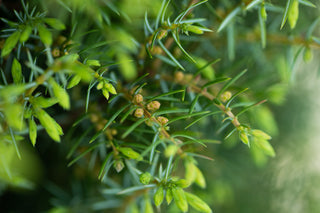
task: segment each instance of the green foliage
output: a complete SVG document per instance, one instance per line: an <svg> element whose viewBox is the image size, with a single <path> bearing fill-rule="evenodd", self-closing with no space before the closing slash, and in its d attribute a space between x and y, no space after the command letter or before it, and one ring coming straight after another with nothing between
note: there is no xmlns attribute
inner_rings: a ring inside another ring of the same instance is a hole
<svg viewBox="0 0 320 213"><path fill-rule="evenodd" d="M55 141L67 156L71 169L90 171L89 179L93 176L101 181L94 184L99 190L88 190L84 196L90 196L84 201L88 211L106 211L111 208L118 212L154 212L154 208L164 212L175 212L170 209L176 207L182 212L187 212L190 206L198 212L212 213L214 200L201 199L198 190L205 191L210 184L210 172L204 169L203 162L209 163L218 151L214 144L230 140L240 148L240 142L246 145L258 165L264 164L268 158L277 156L270 137L278 134L277 125L270 110L273 104L281 104L286 94L289 79L294 78L294 73L275 72L277 66L289 67L278 57L279 45L287 45L290 50L295 46L301 47L290 59L294 64L303 48L303 58L307 63L320 46L318 26L320 18L311 16L304 20L304 27L299 21L299 7L306 6L311 8L315 6L309 1L288 0L286 5L258 0L239 2L219 1L215 3L208 1L180 1L176 0L146 1L51 0L42 2L30 1L31 6L21 1L22 12L13 11L16 17L7 16L1 19L3 24L1 48L0 121L0 141L2 161L7 175L4 179L6 184L34 186L22 178L18 180L9 174L10 166L6 160L10 158L13 148L20 159L19 141L29 141L40 153L45 145ZM54 206L44 207L51 212L72 212L78 210L70 204L54 202ZM276 59L278 63L265 67L266 61ZM69 177L82 179L81 174L76 173ZM288 20L290 29L284 27ZM300 36L307 31L307 38ZM266 96L271 103L265 103ZM45 13L46 8L54 8ZM63 200L63 196L57 198Z"/></svg>

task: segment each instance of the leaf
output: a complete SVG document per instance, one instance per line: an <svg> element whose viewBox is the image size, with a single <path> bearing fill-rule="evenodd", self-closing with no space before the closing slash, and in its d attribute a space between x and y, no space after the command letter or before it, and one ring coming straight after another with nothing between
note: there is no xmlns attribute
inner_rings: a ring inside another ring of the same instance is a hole
<svg viewBox="0 0 320 213"><path fill-rule="evenodd" d="M220 83L226 81L230 80L232 78L227 78L221 77L223 78L218 78L203 85L201 88L204 89L214 84Z"/></svg>
<svg viewBox="0 0 320 213"><path fill-rule="evenodd" d="M126 105L121 108L115 113L113 115L108 121L105 125L102 130L101 130L93 136L89 142L90 143L92 143L101 133L105 131L108 127L118 116L118 115L128 107L132 104L128 104Z"/></svg>
<svg viewBox="0 0 320 213"><path fill-rule="evenodd" d="M259 17L260 31L261 42L262 48L265 48L266 44L266 29L265 20L263 16L263 13L259 11L258 13Z"/></svg>
<svg viewBox="0 0 320 213"><path fill-rule="evenodd" d="M261 149L265 154L270 156L273 157L275 156L275 152L273 148L267 140L260 139L256 139L255 137L254 141L255 145Z"/></svg>
<svg viewBox="0 0 320 213"><path fill-rule="evenodd" d="M9 127L9 130L12 142L13 142L16 153L19 159L21 159L21 155L19 150L15 136L12 129Z"/></svg>
<svg viewBox="0 0 320 213"><path fill-rule="evenodd" d="M186 198L185 193L183 189L179 187L176 187L172 188L172 193L175 203L182 212L187 212L188 210L188 203Z"/></svg>
<svg viewBox="0 0 320 213"><path fill-rule="evenodd" d="M243 75L247 72L247 69L244 70L238 74L238 75L233 78L227 83L223 86L223 87L218 93L216 97L220 97L221 94L225 91L236 81Z"/></svg>
<svg viewBox="0 0 320 213"><path fill-rule="evenodd" d="M74 159L68 164L68 167L72 166L73 164L83 157L88 153L96 148L102 144L96 144L88 148L82 153Z"/></svg>
<svg viewBox="0 0 320 213"><path fill-rule="evenodd" d="M185 70L181 64L176 60L178 59L175 59L175 58L164 45L160 40L158 42L160 46L169 57L174 63L176 65L180 68L180 69Z"/></svg>
<svg viewBox="0 0 320 213"><path fill-rule="evenodd" d="M45 98L42 96L37 96L39 97L32 98L31 101L33 105L41 108L47 108L52 106L57 103L58 103L57 99L53 98Z"/></svg>
<svg viewBox="0 0 320 213"><path fill-rule="evenodd" d="M110 152L106 157L103 163L99 172L98 179L102 180L100 179L104 176L103 174L107 173L103 171L106 171L106 166L108 162L109 162L112 157L112 154L114 153Z"/></svg>
<svg viewBox="0 0 320 213"><path fill-rule="evenodd" d="M180 23L187 13L192 9L208 1L209 0L205 0L201 1L197 3L193 4L178 15L174 21L174 23Z"/></svg>
<svg viewBox="0 0 320 213"><path fill-rule="evenodd" d="M225 108L228 108L232 101L239 95L243 93L249 89L247 88L244 89L239 91L233 95L231 97L228 101L225 106L227 107Z"/></svg>
<svg viewBox="0 0 320 213"><path fill-rule="evenodd" d="M15 31L12 35L7 38L2 49L1 53L1 57L3 57L9 54L16 45L19 39L20 35L20 31Z"/></svg>
<svg viewBox="0 0 320 213"><path fill-rule="evenodd" d="M17 84L18 84L22 83L23 79L22 71L21 69L21 65L17 59L15 58L14 57L11 69L11 71L14 83Z"/></svg>
<svg viewBox="0 0 320 213"><path fill-rule="evenodd" d="M34 120L32 119L30 119L29 122L29 137L33 146L35 146L36 142L37 134L37 126Z"/></svg>
<svg viewBox="0 0 320 213"><path fill-rule="evenodd" d="M20 104L16 103L14 104L6 104L2 106L3 108L3 112L6 118L6 120L11 127L17 130L21 130L24 128L23 115L23 108Z"/></svg>
<svg viewBox="0 0 320 213"><path fill-rule="evenodd" d="M180 42L178 39L177 34L176 36L177 31L173 31L172 34L172 35L176 43L180 49L191 61L191 62L196 63L196 61L185 51Z"/></svg>
<svg viewBox="0 0 320 213"><path fill-rule="evenodd" d="M121 147L117 149L125 156L131 159L138 160L136 161L141 161L143 159L141 155L132 149L128 147Z"/></svg>
<svg viewBox="0 0 320 213"><path fill-rule="evenodd" d="M206 114L210 112L211 111L200 111L202 112L198 112L185 115L176 117L175 118L168 121L165 125L165 126L169 125L169 124L179 120L189 118L200 115Z"/></svg>
<svg viewBox="0 0 320 213"><path fill-rule="evenodd" d="M36 108L34 109L35 115L39 120L42 126L43 126L50 137L57 142L60 142L60 135L62 135L62 130L61 128L53 118L43 110L40 108Z"/></svg>
<svg viewBox="0 0 320 213"><path fill-rule="evenodd" d="M222 31L235 17L241 10L241 7L237 6L239 7L237 7L230 13L228 15L222 22L219 27L217 31L218 32Z"/></svg>
<svg viewBox="0 0 320 213"><path fill-rule="evenodd" d="M154 202L156 206L160 206L162 204L164 197L164 190L162 186L159 186L155 194L154 195Z"/></svg>
<svg viewBox="0 0 320 213"><path fill-rule="evenodd" d="M147 103L148 103L154 100L164 96L172 95L178 93L184 92L184 90L174 90L176 91L172 91L165 93L161 94L157 96L151 97L153 98L148 99Z"/></svg>
<svg viewBox="0 0 320 213"><path fill-rule="evenodd" d="M211 213L212 211L210 207L201 199L197 196L193 194L186 192L185 191L185 195L188 202L194 209L200 212L207 213Z"/></svg>
<svg viewBox="0 0 320 213"><path fill-rule="evenodd" d="M130 187L121 191L117 193L119 195L131 193L137 191L143 190L149 188L153 188L157 185L153 184L148 184L150 185L146 185L136 186Z"/></svg>
<svg viewBox="0 0 320 213"><path fill-rule="evenodd" d="M287 2L284 14L282 20L281 24L280 29L281 30L285 24L288 17L288 15L291 5L294 0L287 0Z"/></svg>
<svg viewBox="0 0 320 213"><path fill-rule="evenodd" d="M299 4L300 3L306 6L316 8L316 5L315 5L311 2L307 0L299 0Z"/></svg>
<svg viewBox="0 0 320 213"><path fill-rule="evenodd" d="M50 77L49 82L52 87L53 92L58 101L59 105L61 106L65 109L70 109L70 101L69 96L65 89L63 89L52 77L51 79Z"/></svg>
<svg viewBox="0 0 320 213"><path fill-rule="evenodd" d="M39 25L38 28L40 39L45 45L50 46L52 43L52 34L45 26L41 25Z"/></svg>
<svg viewBox="0 0 320 213"><path fill-rule="evenodd" d="M140 119L137 121L126 130L121 137L122 139L126 137L136 128L140 125L147 120L149 119L147 118L142 118L144 119Z"/></svg>
<svg viewBox="0 0 320 213"><path fill-rule="evenodd" d="M44 21L46 23L52 27L53 28L57 30L64 30L66 28L64 24L58 19L52 18L45 18Z"/></svg>
<svg viewBox="0 0 320 213"><path fill-rule="evenodd" d="M246 7L246 10L249 10L261 2L263 1L261 0L255 0L251 1Z"/></svg>
<svg viewBox="0 0 320 213"><path fill-rule="evenodd" d="M288 14L288 19L291 29L294 29L296 25L299 15L299 0L291 0L292 2L289 9Z"/></svg>
<svg viewBox="0 0 320 213"><path fill-rule="evenodd" d="M26 25L24 30L22 32L20 38L20 42L22 43L28 40L30 36L30 35L32 32L32 27L30 25Z"/></svg>
<svg viewBox="0 0 320 213"><path fill-rule="evenodd" d="M201 93L197 94L197 95L192 102L189 110L189 114L191 114L194 110L195 107L198 102L199 96L200 98Z"/></svg>
<svg viewBox="0 0 320 213"><path fill-rule="evenodd" d="M82 78L78 75L74 75L68 83L67 89L68 89L72 88L80 83L81 79Z"/></svg>

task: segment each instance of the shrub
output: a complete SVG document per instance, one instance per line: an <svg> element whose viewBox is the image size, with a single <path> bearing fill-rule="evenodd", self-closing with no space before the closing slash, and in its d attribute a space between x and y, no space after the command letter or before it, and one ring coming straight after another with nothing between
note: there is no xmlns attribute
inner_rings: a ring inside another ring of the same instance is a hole
<svg viewBox="0 0 320 213"><path fill-rule="evenodd" d="M319 20L314 4L305 0L288 0L286 4L261 0L237 1L149 1L145 0L97 1L72 0L62 1L51 0L23 2L11 9L6 1L2 3L6 9L2 18L0 111L1 119L1 153L3 168L0 173L4 187L10 186L31 189L40 184L38 172L42 170L35 154L26 147L27 140L43 155L50 152L50 161L71 168L46 179L54 181L62 177L72 183L84 181L85 185L81 195L81 201L64 200L64 196L58 193L54 207L46 203L37 210L52 208L50 212L84 212L114 209L120 212L153 212L156 208L165 211L187 211L191 208L199 212L210 212L216 202L198 192L206 192L206 185L212 173L205 167L220 153L217 144L222 143L230 147L242 142L250 151L257 165L263 166L269 157L275 157L275 152L270 143L271 136L277 136L277 126L269 107L283 103L289 83L295 76L290 70L301 53L305 61L310 61L314 50L320 47L317 27ZM33 174L27 173L15 165L29 166ZM56 171L54 166L43 160L48 170ZM54 141L61 143L52 150L48 150ZM45 183L46 188L53 189L52 183ZM62 160L64 155L68 158L68 165ZM12 162L16 156L21 160Z"/></svg>

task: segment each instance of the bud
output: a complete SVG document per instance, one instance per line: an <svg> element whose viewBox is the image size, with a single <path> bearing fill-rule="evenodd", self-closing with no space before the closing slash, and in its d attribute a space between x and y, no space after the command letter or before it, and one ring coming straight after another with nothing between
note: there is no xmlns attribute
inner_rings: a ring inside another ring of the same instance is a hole
<svg viewBox="0 0 320 213"><path fill-rule="evenodd" d="M81 77L78 75L74 75L71 79L68 84L67 89L69 89L77 85L78 85L81 80Z"/></svg>
<svg viewBox="0 0 320 213"><path fill-rule="evenodd" d="M167 118L162 116L158 116L157 119L161 125L165 125L168 121L168 119Z"/></svg>
<svg viewBox="0 0 320 213"><path fill-rule="evenodd" d="M29 122L29 137L33 146L35 146L36 142L37 134L37 126L34 120L32 119L30 119Z"/></svg>
<svg viewBox="0 0 320 213"><path fill-rule="evenodd" d="M136 104L142 103L143 101L143 96L140 94L136 94L133 99L133 103Z"/></svg>
<svg viewBox="0 0 320 213"><path fill-rule="evenodd" d="M254 142L256 146L258 146L265 154L270 156L273 157L275 156L275 152L273 148L270 143L266 140L261 139L259 138L255 138Z"/></svg>
<svg viewBox="0 0 320 213"><path fill-rule="evenodd" d="M120 159L115 161L113 167L114 165L114 167L118 173L122 171L125 166L122 160Z"/></svg>
<svg viewBox="0 0 320 213"><path fill-rule="evenodd" d="M189 183L193 183L195 181L196 177L196 168L197 168L194 164L194 163L190 161L186 161L185 164L185 178Z"/></svg>
<svg viewBox="0 0 320 213"><path fill-rule="evenodd" d="M155 194L154 195L154 201L156 206L160 206L162 204L164 196L164 190L162 186L158 187L158 188Z"/></svg>
<svg viewBox="0 0 320 213"><path fill-rule="evenodd" d="M168 206L171 202L173 198L172 191L169 187L166 191L166 200L168 204Z"/></svg>
<svg viewBox="0 0 320 213"><path fill-rule="evenodd" d="M63 30L65 29L65 25L58 19L52 18L45 18L44 21L53 28L57 30Z"/></svg>
<svg viewBox="0 0 320 213"><path fill-rule="evenodd" d="M107 100L109 99L110 95L108 90L104 88L102 89L102 93Z"/></svg>
<svg viewBox="0 0 320 213"><path fill-rule="evenodd" d="M111 134L113 135L117 135L117 130L115 129L111 129Z"/></svg>
<svg viewBox="0 0 320 213"><path fill-rule="evenodd" d="M24 30L22 32L20 37L20 41L21 43L27 41L30 36L30 35L32 32L32 27L30 25L26 25Z"/></svg>
<svg viewBox="0 0 320 213"><path fill-rule="evenodd" d="M173 144L169 145L165 150L165 156L168 158L175 155L178 149L178 146L177 146Z"/></svg>
<svg viewBox="0 0 320 213"><path fill-rule="evenodd" d="M220 95L220 99L222 102L226 102L232 97L232 93L230 91L226 91L224 92Z"/></svg>
<svg viewBox="0 0 320 213"><path fill-rule="evenodd" d="M86 65L91 66L99 66L97 67L101 66L100 62L97 60L87 60L86 63Z"/></svg>
<svg viewBox="0 0 320 213"><path fill-rule="evenodd" d="M139 161L143 159L141 155L140 154L136 152L132 149L128 147L121 147L117 149L122 153L122 154L131 159L134 159Z"/></svg>
<svg viewBox="0 0 320 213"><path fill-rule="evenodd" d="M104 84L104 86L107 90L109 92L112 94L117 94L117 93L114 87L111 83L108 83Z"/></svg>
<svg viewBox="0 0 320 213"><path fill-rule="evenodd" d="M176 188L172 188L172 194L175 202L179 209L183 212L187 212L188 210L188 204L186 198L185 193L183 189L179 187L174 187Z"/></svg>
<svg viewBox="0 0 320 213"><path fill-rule="evenodd" d="M65 109L70 109L70 101L69 96L65 89L62 88L52 77L50 80L49 78L49 82L52 87L53 92L58 101L59 105L63 107Z"/></svg>
<svg viewBox="0 0 320 213"><path fill-rule="evenodd" d="M151 111L155 111L159 109L160 107L160 102L156 101L153 101L148 104L147 105L147 109Z"/></svg>
<svg viewBox="0 0 320 213"><path fill-rule="evenodd" d="M247 133L244 131L240 131L239 133L239 137L241 141L245 144L249 146L250 144L249 143L249 139Z"/></svg>
<svg viewBox="0 0 320 213"><path fill-rule="evenodd" d="M261 16L265 22L267 19L267 15L264 3L262 3L260 8L260 12Z"/></svg>
<svg viewBox="0 0 320 213"><path fill-rule="evenodd" d="M15 84L19 84L22 83L23 79L22 71L21 69L21 65L17 59L15 58L14 57L12 64L11 71L13 80Z"/></svg>
<svg viewBox="0 0 320 213"><path fill-rule="evenodd" d="M9 54L15 46L17 43L20 37L20 31L15 31L14 33L7 38L1 51L1 56L3 57Z"/></svg>
<svg viewBox="0 0 320 213"><path fill-rule="evenodd" d="M97 90L99 90L103 88L104 86L104 82L102 81L100 81L97 86L97 88L96 86Z"/></svg>
<svg viewBox="0 0 320 213"><path fill-rule="evenodd" d="M307 62L311 61L313 57L312 50L308 47L306 47L304 51L303 59L306 63Z"/></svg>
<svg viewBox="0 0 320 213"><path fill-rule="evenodd" d="M53 58L54 57L59 57L60 55L60 50L58 48L54 48L52 51Z"/></svg>
<svg viewBox="0 0 320 213"><path fill-rule="evenodd" d="M290 6L288 13L288 19L291 29L294 29L296 25L299 15L299 0L293 0L293 1Z"/></svg>
<svg viewBox="0 0 320 213"><path fill-rule="evenodd" d="M40 39L45 45L50 46L52 43L52 33L43 25L39 25L38 28Z"/></svg>
<svg viewBox="0 0 320 213"><path fill-rule="evenodd" d="M161 40L161 39L166 37L168 33L167 30L160 30L160 31L157 36L157 39Z"/></svg>
<svg viewBox="0 0 320 213"><path fill-rule="evenodd" d="M204 177L201 171L198 167L195 166L196 175L195 182L196 184L202 188L205 188L206 186L206 182Z"/></svg>
<svg viewBox="0 0 320 213"><path fill-rule="evenodd" d="M188 181L184 179L181 179L177 181L176 182L175 184L180 187L182 188L186 188L190 186L190 182L188 182Z"/></svg>
<svg viewBox="0 0 320 213"><path fill-rule="evenodd" d="M152 179L152 175L148 172L147 172L140 174L140 175L139 179L141 183L145 185L149 184Z"/></svg>
<svg viewBox="0 0 320 213"><path fill-rule="evenodd" d="M144 114L144 110L141 108L137 108L135 111L134 116L138 118L141 118Z"/></svg>
<svg viewBox="0 0 320 213"><path fill-rule="evenodd" d="M260 138L266 140L270 140L271 138L271 136L264 132L260 130L256 129L255 129L251 131L251 134L255 137Z"/></svg>
<svg viewBox="0 0 320 213"><path fill-rule="evenodd" d="M194 25L188 25L186 28L187 31L197 34L203 34L203 30L199 27Z"/></svg>
<svg viewBox="0 0 320 213"><path fill-rule="evenodd" d="M152 118L147 120L146 119L145 124L149 126L153 126L153 123Z"/></svg>
<svg viewBox="0 0 320 213"><path fill-rule="evenodd" d="M182 81L183 81L184 77L184 73L182 71L178 71L174 73L174 81L178 83Z"/></svg>
<svg viewBox="0 0 320 213"><path fill-rule="evenodd" d="M153 209L151 202L151 199L150 201L149 197L146 196L144 200L145 200L145 204L144 213L153 213L154 212Z"/></svg>
<svg viewBox="0 0 320 213"><path fill-rule="evenodd" d="M211 213L212 211L208 205L201 199L197 196L187 192L185 192L185 195L188 202L194 209L200 212L207 213Z"/></svg>

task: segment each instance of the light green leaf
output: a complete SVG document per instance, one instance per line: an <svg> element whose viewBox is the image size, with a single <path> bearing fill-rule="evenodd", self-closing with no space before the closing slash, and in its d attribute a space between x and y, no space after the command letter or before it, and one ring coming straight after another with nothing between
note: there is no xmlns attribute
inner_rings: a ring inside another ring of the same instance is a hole
<svg viewBox="0 0 320 213"><path fill-rule="evenodd" d="M59 105L63 107L65 109L70 109L70 103L69 96L65 89L62 88L56 81L51 78L50 77L49 82L52 87L53 92L58 101Z"/></svg>
<svg viewBox="0 0 320 213"><path fill-rule="evenodd" d="M232 12L228 14L228 15L223 21L220 25L217 32L219 32L223 30L236 16L241 10L241 7L236 7Z"/></svg>
<svg viewBox="0 0 320 213"><path fill-rule="evenodd" d="M14 83L18 84L22 83L23 79L22 71L21 69L21 65L17 59L15 58L14 57L11 69L11 73L13 78Z"/></svg>
<svg viewBox="0 0 320 213"><path fill-rule="evenodd" d="M65 29L65 25L59 20L54 18L45 18L44 21L46 23L52 27L53 28L57 30L63 30Z"/></svg>
<svg viewBox="0 0 320 213"><path fill-rule="evenodd" d="M38 28L40 39L45 45L50 46L52 43L52 34L45 26L41 25L39 25Z"/></svg>
<svg viewBox="0 0 320 213"><path fill-rule="evenodd" d="M20 39L20 41L21 43L27 41L29 39L30 35L32 32L32 27L30 25L26 25L24 29L21 34Z"/></svg>
<svg viewBox="0 0 320 213"><path fill-rule="evenodd" d="M20 31L15 31L12 35L7 38L2 49L1 53L1 57L3 57L9 54L16 45L19 39L20 35Z"/></svg>
<svg viewBox="0 0 320 213"><path fill-rule="evenodd" d="M60 142L60 135L62 135L62 130L61 128L53 118L43 110L40 108L36 108L34 109L35 115L39 120L42 126L43 126L50 137L57 142Z"/></svg>
<svg viewBox="0 0 320 213"><path fill-rule="evenodd" d="M35 146L36 142L37 134L37 126L34 120L32 119L30 119L29 122L29 137L33 146Z"/></svg>
<svg viewBox="0 0 320 213"><path fill-rule="evenodd" d="M196 210L203 213L211 213L212 211L210 207L201 199L197 196L193 194L186 192L185 191L186 198L189 204Z"/></svg>

